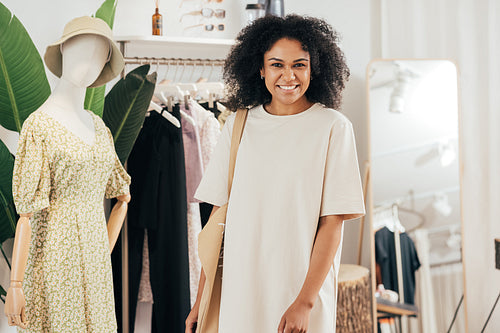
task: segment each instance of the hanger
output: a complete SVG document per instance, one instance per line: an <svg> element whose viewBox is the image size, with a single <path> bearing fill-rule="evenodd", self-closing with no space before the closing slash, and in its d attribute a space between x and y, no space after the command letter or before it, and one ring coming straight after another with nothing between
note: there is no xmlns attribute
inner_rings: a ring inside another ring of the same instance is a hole
<svg viewBox="0 0 500 333"><path fill-rule="evenodd" d="M394 204L390 206L384 206L376 208L374 214L373 228L376 231L385 227L392 232L396 232L396 228L400 233L405 232L405 228L401 223L399 219L398 208L399 208L397 204Z"/></svg>
<svg viewBox="0 0 500 333"><path fill-rule="evenodd" d="M198 94L202 100L210 100L210 98L214 98L217 96L224 96L224 92L225 88L224 84L220 82L197 82L199 83L195 83L195 85L198 91Z"/></svg>
<svg viewBox="0 0 500 333"><path fill-rule="evenodd" d="M150 103L150 108L151 108L161 114L165 119L169 120L172 124L178 128L182 127L178 119L170 113L168 112L164 112L163 108L154 102L152 100Z"/></svg>
<svg viewBox="0 0 500 333"><path fill-rule="evenodd" d="M160 101L169 107L172 103L172 97L182 101L183 100L185 104L190 96L185 94L180 89L177 85L168 84L170 85L157 86L154 93L156 97L160 99ZM183 118L189 122L192 126L196 126L196 122L192 117L182 110L180 110L180 113ZM166 94L168 94L168 98Z"/></svg>
<svg viewBox="0 0 500 333"><path fill-rule="evenodd" d="M220 102L216 102L216 106L218 110L222 113L227 112L227 108L222 104Z"/></svg>
<svg viewBox="0 0 500 333"><path fill-rule="evenodd" d="M418 217L420 221L419 222L416 226L412 228L407 231L409 233L415 231L415 230L420 228L425 224L426 220L425 216L422 214L414 210L402 207L399 207L399 210L412 214Z"/></svg>
<svg viewBox="0 0 500 333"><path fill-rule="evenodd" d="M404 227L401 223L399 219L399 207L397 203L394 203L391 208L392 214L392 231L398 230L401 233L405 232L405 228Z"/></svg>
<svg viewBox="0 0 500 333"><path fill-rule="evenodd" d="M196 84L192 83L177 83L174 85L178 86L181 91L188 92L189 95L193 96L197 96L198 92L198 89Z"/></svg>

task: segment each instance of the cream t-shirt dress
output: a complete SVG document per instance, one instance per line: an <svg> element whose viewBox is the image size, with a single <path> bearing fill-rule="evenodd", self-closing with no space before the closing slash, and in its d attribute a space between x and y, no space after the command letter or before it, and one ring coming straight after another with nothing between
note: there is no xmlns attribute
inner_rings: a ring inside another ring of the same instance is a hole
<svg viewBox="0 0 500 333"><path fill-rule="evenodd" d="M364 205L354 137L351 123L343 114L318 103L298 114L282 116L271 115L261 106L250 109L237 156L234 178L228 208L225 235L223 274L219 328L219 333L273 333L277 331L281 317L297 296L304 282L308 269L320 216L343 214L346 221L364 215ZM210 162L195 195L197 199L218 206L224 205L228 200L227 184L231 136L235 118L234 114L228 118ZM342 246L341 242L332 266L322 287L311 313L308 333L331 333L335 331L337 280Z"/></svg>

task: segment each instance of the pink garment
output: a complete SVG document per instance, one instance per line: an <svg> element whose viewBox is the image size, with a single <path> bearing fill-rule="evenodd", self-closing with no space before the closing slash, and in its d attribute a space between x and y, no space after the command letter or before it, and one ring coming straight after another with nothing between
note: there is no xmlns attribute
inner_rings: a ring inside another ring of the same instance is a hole
<svg viewBox="0 0 500 333"><path fill-rule="evenodd" d="M211 157L218 140L221 133L220 125L218 121L212 112L208 111L197 103L193 101L190 104L192 113L196 115L197 121L197 125L200 139L202 159L203 161L203 168L206 168Z"/></svg>
<svg viewBox="0 0 500 333"><path fill-rule="evenodd" d="M189 268L190 282L190 290L191 306L193 306L196 300L198 289L199 280L201 271L201 263L198 256L198 235L201 231L201 223L200 208L199 203L188 203L187 208L187 216L188 224L187 222L188 245Z"/></svg>
<svg viewBox="0 0 500 333"><path fill-rule="evenodd" d="M193 118L195 122L195 125L191 124L185 117L181 116L181 120L183 139L186 178L187 203L200 202L194 198L194 194L201 180L203 169L201 153L200 138L198 131L196 114L189 109L185 108L185 106L181 104L180 109Z"/></svg>
<svg viewBox="0 0 500 333"><path fill-rule="evenodd" d="M146 228L144 236L143 253L142 268L139 288L138 297L138 302L149 303L154 304L153 297L150 281L150 267L149 258L148 243L147 230Z"/></svg>

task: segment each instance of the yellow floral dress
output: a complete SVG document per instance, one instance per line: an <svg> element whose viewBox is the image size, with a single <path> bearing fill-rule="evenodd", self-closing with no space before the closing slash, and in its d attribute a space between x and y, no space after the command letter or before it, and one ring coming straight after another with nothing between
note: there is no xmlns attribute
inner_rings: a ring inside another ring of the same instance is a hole
<svg viewBox="0 0 500 333"><path fill-rule="evenodd" d="M37 110L27 118L22 127L15 163L13 179L13 192L17 213L35 213L31 219L32 234L29 255L23 285L27 305L26 310L29 328L20 332L116 332L116 325L109 244L103 205L103 197L110 198L129 193L130 178L117 158L111 133L100 118L93 114L96 140L92 146L86 143L49 115Z"/></svg>

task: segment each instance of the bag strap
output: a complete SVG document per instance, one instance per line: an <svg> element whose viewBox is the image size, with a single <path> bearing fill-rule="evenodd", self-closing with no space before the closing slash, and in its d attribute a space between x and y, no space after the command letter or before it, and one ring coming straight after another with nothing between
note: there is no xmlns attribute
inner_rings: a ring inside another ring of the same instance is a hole
<svg viewBox="0 0 500 333"><path fill-rule="evenodd" d="M242 136L248 113L248 109L240 109L236 111L236 115L232 133L232 137L230 151L230 156L228 176L228 199L230 194L232 186L233 179L236 160L238 150L239 146Z"/></svg>

